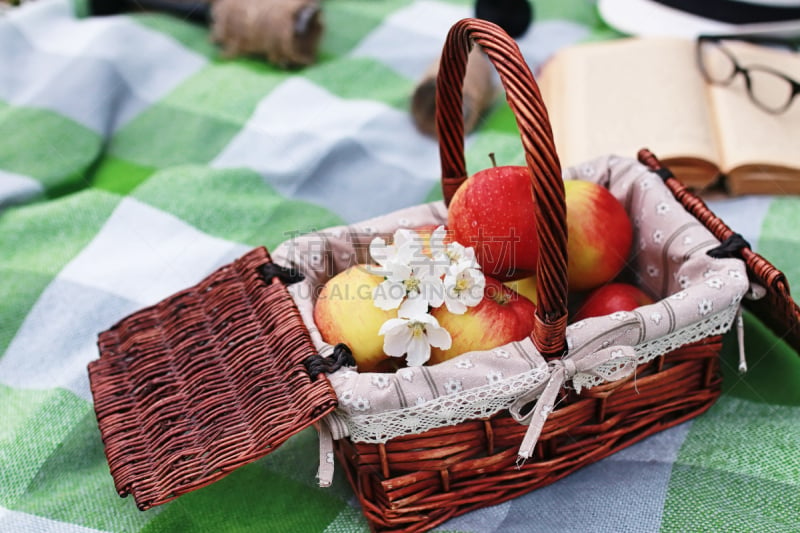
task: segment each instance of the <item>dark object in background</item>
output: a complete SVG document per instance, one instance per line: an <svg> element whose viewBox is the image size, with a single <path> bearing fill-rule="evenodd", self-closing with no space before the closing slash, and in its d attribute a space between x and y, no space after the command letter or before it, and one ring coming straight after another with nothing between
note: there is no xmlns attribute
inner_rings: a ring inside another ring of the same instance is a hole
<svg viewBox="0 0 800 533"><path fill-rule="evenodd" d="M202 24L209 24L211 20L211 3L200 1L195 2L162 0L89 0L89 14L96 16L106 16L141 10L152 11L173 15L183 19Z"/></svg>
<svg viewBox="0 0 800 533"><path fill-rule="evenodd" d="M492 22L498 25L512 37L516 39L525 33L533 20L533 8L528 0L477 0L475 6L475 17Z"/></svg>
<svg viewBox="0 0 800 533"><path fill-rule="evenodd" d="M495 84L493 70L488 59L476 45L470 54L463 86L463 112L465 133L471 133L494 100L495 92ZM513 38L517 38L526 32L533 19L533 9L528 0L477 0L475 7L475 17L495 23ZM411 113L413 121L420 132L433 137L437 137L435 124L436 104L436 78L439 66L439 59L430 65L415 88L411 100Z"/></svg>
<svg viewBox="0 0 800 533"><path fill-rule="evenodd" d="M178 0L89 0L89 14L100 16L112 15L133 11L153 11L172 15L211 27L211 39L222 46L224 55L229 57L254 54L264 55L270 63L287 68L309 65L315 61L317 48L324 29L319 0L264 0L257 2L250 0L183 1Z"/></svg>

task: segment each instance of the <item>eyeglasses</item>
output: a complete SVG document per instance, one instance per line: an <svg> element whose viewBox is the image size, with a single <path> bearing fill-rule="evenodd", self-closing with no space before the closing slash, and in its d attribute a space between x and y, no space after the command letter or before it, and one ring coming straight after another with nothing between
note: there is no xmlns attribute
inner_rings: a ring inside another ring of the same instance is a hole
<svg viewBox="0 0 800 533"><path fill-rule="evenodd" d="M798 51L797 43L777 38L724 35L715 36L701 35L697 39L696 47L698 66L705 79L710 83L721 86L729 86L740 73L744 78L746 87L751 101L764 111L774 114L782 113L789 108L794 98L800 91L800 83L783 73L768 66L760 65L741 66L731 51L724 45L724 41L734 40Z"/></svg>

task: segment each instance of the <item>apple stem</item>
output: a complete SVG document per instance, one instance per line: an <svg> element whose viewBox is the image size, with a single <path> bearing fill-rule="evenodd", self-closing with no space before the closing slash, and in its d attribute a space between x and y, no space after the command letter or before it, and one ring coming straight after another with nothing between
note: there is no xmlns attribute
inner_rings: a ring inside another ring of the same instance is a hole
<svg viewBox="0 0 800 533"><path fill-rule="evenodd" d="M495 160L495 155L492 151L492 153L489 153L488 156L490 159L493 167L497 168L496 158Z"/></svg>

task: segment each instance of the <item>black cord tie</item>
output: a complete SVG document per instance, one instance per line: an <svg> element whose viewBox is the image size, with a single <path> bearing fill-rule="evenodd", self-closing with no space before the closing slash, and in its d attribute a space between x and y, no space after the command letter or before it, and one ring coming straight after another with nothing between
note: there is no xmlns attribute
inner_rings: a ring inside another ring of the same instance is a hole
<svg viewBox="0 0 800 533"><path fill-rule="evenodd" d="M302 281L305 279L304 275L298 269L283 267L274 263L270 262L258 267L258 271L267 283L272 283L272 279L276 277L280 279L281 282L287 285Z"/></svg>
<svg viewBox="0 0 800 533"><path fill-rule="evenodd" d="M750 248L750 244L738 233L734 233L718 246L707 251L707 255L708 255L714 258L742 258L740 253L743 248Z"/></svg>
<svg viewBox="0 0 800 533"><path fill-rule="evenodd" d="M323 373L328 374L332 373L345 366L353 367L356 366L356 362L349 347L342 342L334 346L333 353L330 357L324 357L318 354L307 358L304 363L312 379L316 379L318 375Z"/></svg>
<svg viewBox="0 0 800 533"><path fill-rule="evenodd" d="M651 171L658 175L662 180L666 182L669 178L674 178L674 174L666 167L663 167L655 169L651 169Z"/></svg>

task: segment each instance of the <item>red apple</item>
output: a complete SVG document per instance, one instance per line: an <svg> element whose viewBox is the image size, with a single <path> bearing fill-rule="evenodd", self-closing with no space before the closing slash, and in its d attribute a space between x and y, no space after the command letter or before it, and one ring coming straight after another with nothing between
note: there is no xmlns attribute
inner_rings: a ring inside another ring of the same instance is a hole
<svg viewBox="0 0 800 533"><path fill-rule="evenodd" d="M502 281L521 278L535 274L538 257L538 242L535 223L535 206L529 169L524 166L500 166L486 169L478 172L466 180L454 194L448 209L448 227L452 231L454 240L465 246L474 246L477 259L485 273Z"/></svg>
<svg viewBox="0 0 800 533"><path fill-rule="evenodd" d="M604 316L619 311L630 311L644 305L653 304L653 299L639 288L630 284L619 282L614 282L594 289L583 302L574 317L575 322L589 317Z"/></svg>
<svg viewBox="0 0 800 533"><path fill-rule="evenodd" d="M567 273L569 290L580 291L592 289L610 281L616 277L625 265L630 252L633 235L632 223L622 204L604 187L592 182L577 180L568 180L564 182L567 213L568 239L567 247L568 261Z"/></svg>
<svg viewBox="0 0 800 533"><path fill-rule="evenodd" d="M324 285L317 299L314 309L314 321L323 339L330 344L344 343L349 347L360 371L377 371L388 357L383 350L383 337L377 333L382 325L389 319L397 317L397 310L385 311L374 305L373 290L383 281L383 277L370 273L365 265L355 265L337 274Z"/></svg>
<svg viewBox="0 0 800 533"><path fill-rule="evenodd" d="M469 351L480 350L488 350L515 341L521 340L530 334L533 328L534 314L536 307L529 299L520 295L497 280L487 276L483 297L478 305L468 308L464 314L455 314L448 311L444 304L430 312L450 334L452 341L451 347L446 351L432 346L430 364L435 364Z"/></svg>

